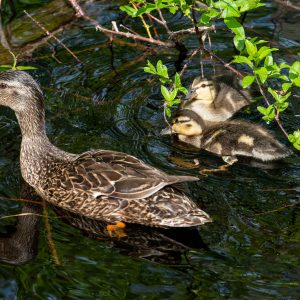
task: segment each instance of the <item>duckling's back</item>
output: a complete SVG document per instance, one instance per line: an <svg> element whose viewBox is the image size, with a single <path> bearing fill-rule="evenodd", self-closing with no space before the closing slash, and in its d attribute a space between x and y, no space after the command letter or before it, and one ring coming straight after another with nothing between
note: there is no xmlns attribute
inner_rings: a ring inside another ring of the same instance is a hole
<svg viewBox="0 0 300 300"><path fill-rule="evenodd" d="M202 148L208 151L213 152L222 156L245 156L252 157L264 161L268 161L281 159L290 155L290 151L282 144L276 140L270 132L258 125L243 121L227 121L220 125L209 128L204 132L202 140Z"/></svg>

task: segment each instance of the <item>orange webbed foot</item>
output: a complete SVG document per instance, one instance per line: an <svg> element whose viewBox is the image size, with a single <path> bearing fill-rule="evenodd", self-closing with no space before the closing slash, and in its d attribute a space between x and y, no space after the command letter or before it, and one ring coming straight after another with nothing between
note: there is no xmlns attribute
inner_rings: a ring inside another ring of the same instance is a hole
<svg viewBox="0 0 300 300"><path fill-rule="evenodd" d="M117 222L116 224L108 224L106 227L107 230L110 236L111 237L115 237L119 238L126 237L127 235L124 230L125 226L126 227L125 223L121 222Z"/></svg>

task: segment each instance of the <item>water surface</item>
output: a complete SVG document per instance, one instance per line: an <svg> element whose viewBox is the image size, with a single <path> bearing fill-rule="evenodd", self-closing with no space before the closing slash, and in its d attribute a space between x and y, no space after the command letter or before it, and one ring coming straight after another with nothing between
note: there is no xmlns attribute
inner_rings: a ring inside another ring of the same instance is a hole
<svg viewBox="0 0 300 300"><path fill-rule="evenodd" d="M171 49L158 49L153 55L145 47L132 41L116 40L111 51L105 36L96 31L90 23L78 20L69 22L57 36L82 60L80 65L57 43L43 44L34 51L27 63L39 68L31 74L40 82L46 96L47 130L52 141L65 150L77 153L87 150L100 148L127 152L154 166L173 174L187 174L199 176L201 180L189 184L189 194L215 221L202 227L188 238L195 249L186 249L168 242L164 232L142 228L133 228L131 241L127 243L103 238L99 224L99 236L94 232L87 234L75 227L84 227L79 221L68 225L49 207L49 219L52 236L61 266L55 266L53 254L47 240L47 231L42 219L38 228L32 227L32 232L39 231L37 251L32 260L20 266L14 266L8 263L0 263L0 299L242 299L298 299L300 293L299 282L300 215L298 205L299 201L300 159L296 154L272 170L254 167L247 163L235 165L226 172L203 177L199 173L199 168L216 167L222 163L220 159L209 154L191 151L158 134L165 125L161 107L160 84L141 70L147 59L154 61L161 59L167 64L170 72L174 74L178 53ZM21 135L14 115L9 109L1 108L0 121L0 135L2 142L0 146L0 206L1 216L15 215L22 210L21 202L11 200L20 197L21 178L18 159ZM260 34L279 48L278 59L294 61L300 49L299 24L299 12L278 10L270 0L265 7L248 14L245 23L251 35ZM86 12L109 28L111 20L124 21L124 14L119 11L116 3L105 1L89 1L84 5ZM229 36L220 29L212 37L213 48L224 59L230 60L233 51ZM300 128L298 100L295 100L283 120L286 128L290 131ZM199 57L195 57L183 76L183 82L188 86L199 73ZM0 232L10 238L16 226L16 217L0 219ZM205 56L204 63L205 75L225 71L222 67ZM242 112L237 116L268 126L261 121L254 104L251 109L254 113ZM168 16L169 23L177 29L184 25L185 20L180 16ZM138 237L143 235L153 242L147 252ZM269 127L281 142L287 143L274 123ZM32 14L41 9L47 11L48 7L25 6ZM25 34L31 38L34 25L28 22ZM197 41L192 37L184 42L191 48L195 46ZM200 165L197 169L192 166L194 158L199 158ZM159 241L165 248L157 248L155 240ZM131 26L133 22L125 20L126 25ZM14 20L22 17L21 10ZM177 235L186 235L178 230ZM95 228L92 223L87 229ZM143 28L135 27L141 33Z"/></svg>

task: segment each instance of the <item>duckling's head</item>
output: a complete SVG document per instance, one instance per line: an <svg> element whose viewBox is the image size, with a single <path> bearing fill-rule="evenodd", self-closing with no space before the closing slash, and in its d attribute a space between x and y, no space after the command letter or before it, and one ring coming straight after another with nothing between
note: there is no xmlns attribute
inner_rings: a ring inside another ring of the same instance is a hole
<svg viewBox="0 0 300 300"><path fill-rule="evenodd" d="M192 136L198 136L202 134L203 130L203 126L201 121L197 119L196 119L189 115L184 113L183 113L176 116L175 117L172 121L171 126L172 133L179 134L177 135Z"/></svg>
<svg viewBox="0 0 300 300"><path fill-rule="evenodd" d="M196 77L198 78L195 78L190 88L190 92L187 96L188 99L193 99L210 104L215 100L217 94L217 90L216 86L213 81L209 80L200 77Z"/></svg>
<svg viewBox="0 0 300 300"><path fill-rule="evenodd" d="M23 71L14 70L10 70L5 72L0 73L0 105L8 106L12 109L18 114L25 112L33 111L37 110L42 111L43 109L43 95L41 90L39 86L35 80L27 73Z"/></svg>

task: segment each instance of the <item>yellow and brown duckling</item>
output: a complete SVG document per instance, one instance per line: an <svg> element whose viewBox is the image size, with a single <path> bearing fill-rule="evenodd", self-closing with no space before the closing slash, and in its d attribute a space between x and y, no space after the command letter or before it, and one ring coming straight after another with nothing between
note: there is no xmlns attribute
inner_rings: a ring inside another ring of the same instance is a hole
<svg viewBox="0 0 300 300"><path fill-rule="evenodd" d="M188 110L182 110L172 121L171 129L164 130L161 134L176 134L179 141L186 143L200 149L203 149L222 157L225 162L229 164L233 164L238 160L237 156L242 156L251 157L265 162L269 161L282 159L290 155L290 151L282 144L275 139L270 132L258 125L249 122L237 120L224 122L210 127L206 127L202 118L192 111Z"/></svg>
<svg viewBox="0 0 300 300"><path fill-rule="evenodd" d="M9 107L15 111L22 133L20 160L22 175L26 182L33 187L42 198L57 206L77 214L111 223L117 223L116 227L119 228L120 222L136 223L150 226L165 227L186 227L200 225L211 221L210 217L203 211L181 191L172 185L180 182L198 180L197 177L169 175L162 171L146 164L135 157L125 153L106 150L99 150L89 151L82 154L74 154L63 151L52 144L46 135L43 96L41 89L35 80L28 73L21 71L7 71L0 74L0 104Z"/></svg>
<svg viewBox="0 0 300 300"><path fill-rule="evenodd" d="M225 121L233 116L238 111L245 106L250 104L251 100L251 96L249 90L243 89L240 85L238 79L233 76L227 75L222 76L216 76L211 80L199 77L195 78L189 89L189 92L187 96L187 100L183 101L179 110L192 110L200 116L206 126L211 126Z"/></svg>

